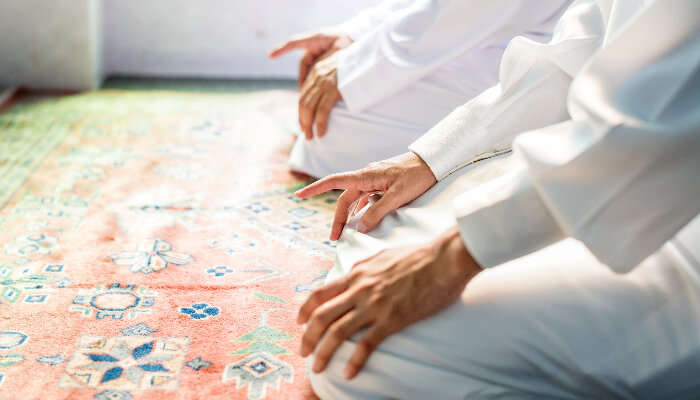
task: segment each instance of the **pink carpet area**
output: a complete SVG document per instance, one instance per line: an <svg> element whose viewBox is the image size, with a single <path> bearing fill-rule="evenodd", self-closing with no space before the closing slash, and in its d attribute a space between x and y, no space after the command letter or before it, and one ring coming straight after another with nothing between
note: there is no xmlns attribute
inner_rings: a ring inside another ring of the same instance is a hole
<svg viewBox="0 0 700 400"><path fill-rule="evenodd" d="M334 244L327 240L336 194L301 201L292 193L307 182L293 176L285 165L292 138L285 125L294 120L296 100L292 91L269 91L235 94L105 90L72 96L23 100L0 114L0 351L0 399L301 399L311 395L304 360L296 354L302 330L295 323L297 309L312 289L320 285L334 258Z"/></svg>

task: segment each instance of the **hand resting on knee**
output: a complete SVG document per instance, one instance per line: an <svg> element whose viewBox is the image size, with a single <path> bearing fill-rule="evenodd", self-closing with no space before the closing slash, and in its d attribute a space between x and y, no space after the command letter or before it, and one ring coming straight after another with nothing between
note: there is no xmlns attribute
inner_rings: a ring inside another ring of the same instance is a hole
<svg viewBox="0 0 700 400"><path fill-rule="evenodd" d="M303 49L305 53L300 62L298 82L300 91L299 106L299 122L306 139L312 139L313 135L312 127L315 123L317 136L322 138L325 134L330 113L333 107L342 97L338 89L337 64L335 53L353 43L352 39L344 34L330 31L326 33L322 32L299 35L270 52L269 57L276 58L292 50Z"/></svg>
<svg viewBox="0 0 700 400"><path fill-rule="evenodd" d="M346 379L355 377L372 353L384 339L402 330L409 325L442 311L458 299L469 281L482 270L467 251L457 228L453 228L432 243L419 247L388 249L357 263L349 274L314 291L300 308L297 323L307 323L300 352L303 357L315 352L313 368L315 374L323 371L339 346L365 326L369 329L358 341L345 369Z"/></svg>

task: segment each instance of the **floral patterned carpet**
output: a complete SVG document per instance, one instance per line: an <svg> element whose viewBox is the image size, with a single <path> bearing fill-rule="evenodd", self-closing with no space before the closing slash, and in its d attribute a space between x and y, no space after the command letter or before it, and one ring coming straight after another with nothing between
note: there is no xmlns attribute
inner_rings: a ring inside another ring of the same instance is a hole
<svg viewBox="0 0 700 400"><path fill-rule="evenodd" d="M295 95L292 91L274 90L235 94L139 90L104 90L91 93L53 98L25 98L0 115L0 398L33 399L300 399L310 394L304 361L296 354L302 329L294 324L297 309L312 288L320 285L334 258L334 244L327 240L335 194L301 201L292 192L306 183L288 172L285 161L293 138L283 124L294 119Z"/></svg>

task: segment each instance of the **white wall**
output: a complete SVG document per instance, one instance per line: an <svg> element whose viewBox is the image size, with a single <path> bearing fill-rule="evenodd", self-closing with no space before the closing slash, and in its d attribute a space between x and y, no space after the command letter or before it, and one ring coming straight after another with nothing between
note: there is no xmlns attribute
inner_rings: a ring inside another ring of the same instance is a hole
<svg viewBox="0 0 700 400"><path fill-rule="evenodd" d="M95 88L99 83L101 71L99 49L100 40L99 19L99 8L100 4L98 0L0 0L0 85L20 85L32 88L67 89L86 89Z"/></svg>
<svg viewBox="0 0 700 400"><path fill-rule="evenodd" d="M134 75L227 77L295 77L299 55L285 57L274 61L267 60L266 54L275 45L286 39L289 35L340 22L377 0L148 0L104 0L102 8L103 34L103 61L105 74Z"/></svg>
<svg viewBox="0 0 700 400"><path fill-rule="evenodd" d="M97 87L105 75L217 77L295 77L299 55L288 56L276 61L267 60L266 54L274 46L293 34L340 22L377 0L0 0L0 85L56 89L88 89Z"/></svg>

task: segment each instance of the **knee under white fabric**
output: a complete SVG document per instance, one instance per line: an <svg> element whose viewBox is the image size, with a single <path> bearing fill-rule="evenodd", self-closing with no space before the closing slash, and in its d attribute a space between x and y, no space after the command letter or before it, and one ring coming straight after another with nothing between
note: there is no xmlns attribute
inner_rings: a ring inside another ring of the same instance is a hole
<svg viewBox="0 0 700 400"><path fill-rule="evenodd" d="M630 273L616 274L596 260L580 242L569 239L527 256L483 272L469 284L460 301L435 316L416 324L389 338L378 348L360 374L352 382L343 379L343 370L361 333L344 343L323 373L310 375L314 390L323 399L377 399L598 398L695 398L700 388L696 372L700 357L700 268L695 248L700 241L700 219L696 219L677 236ZM348 227L338 245L338 260L328 279L336 279L349 271L354 263L385 248L428 242L455 223L449 205L454 193L492 178L508 167L508 159L482 162L457 172L412 203L387 216L378 229L366 236Z"/></svg>

